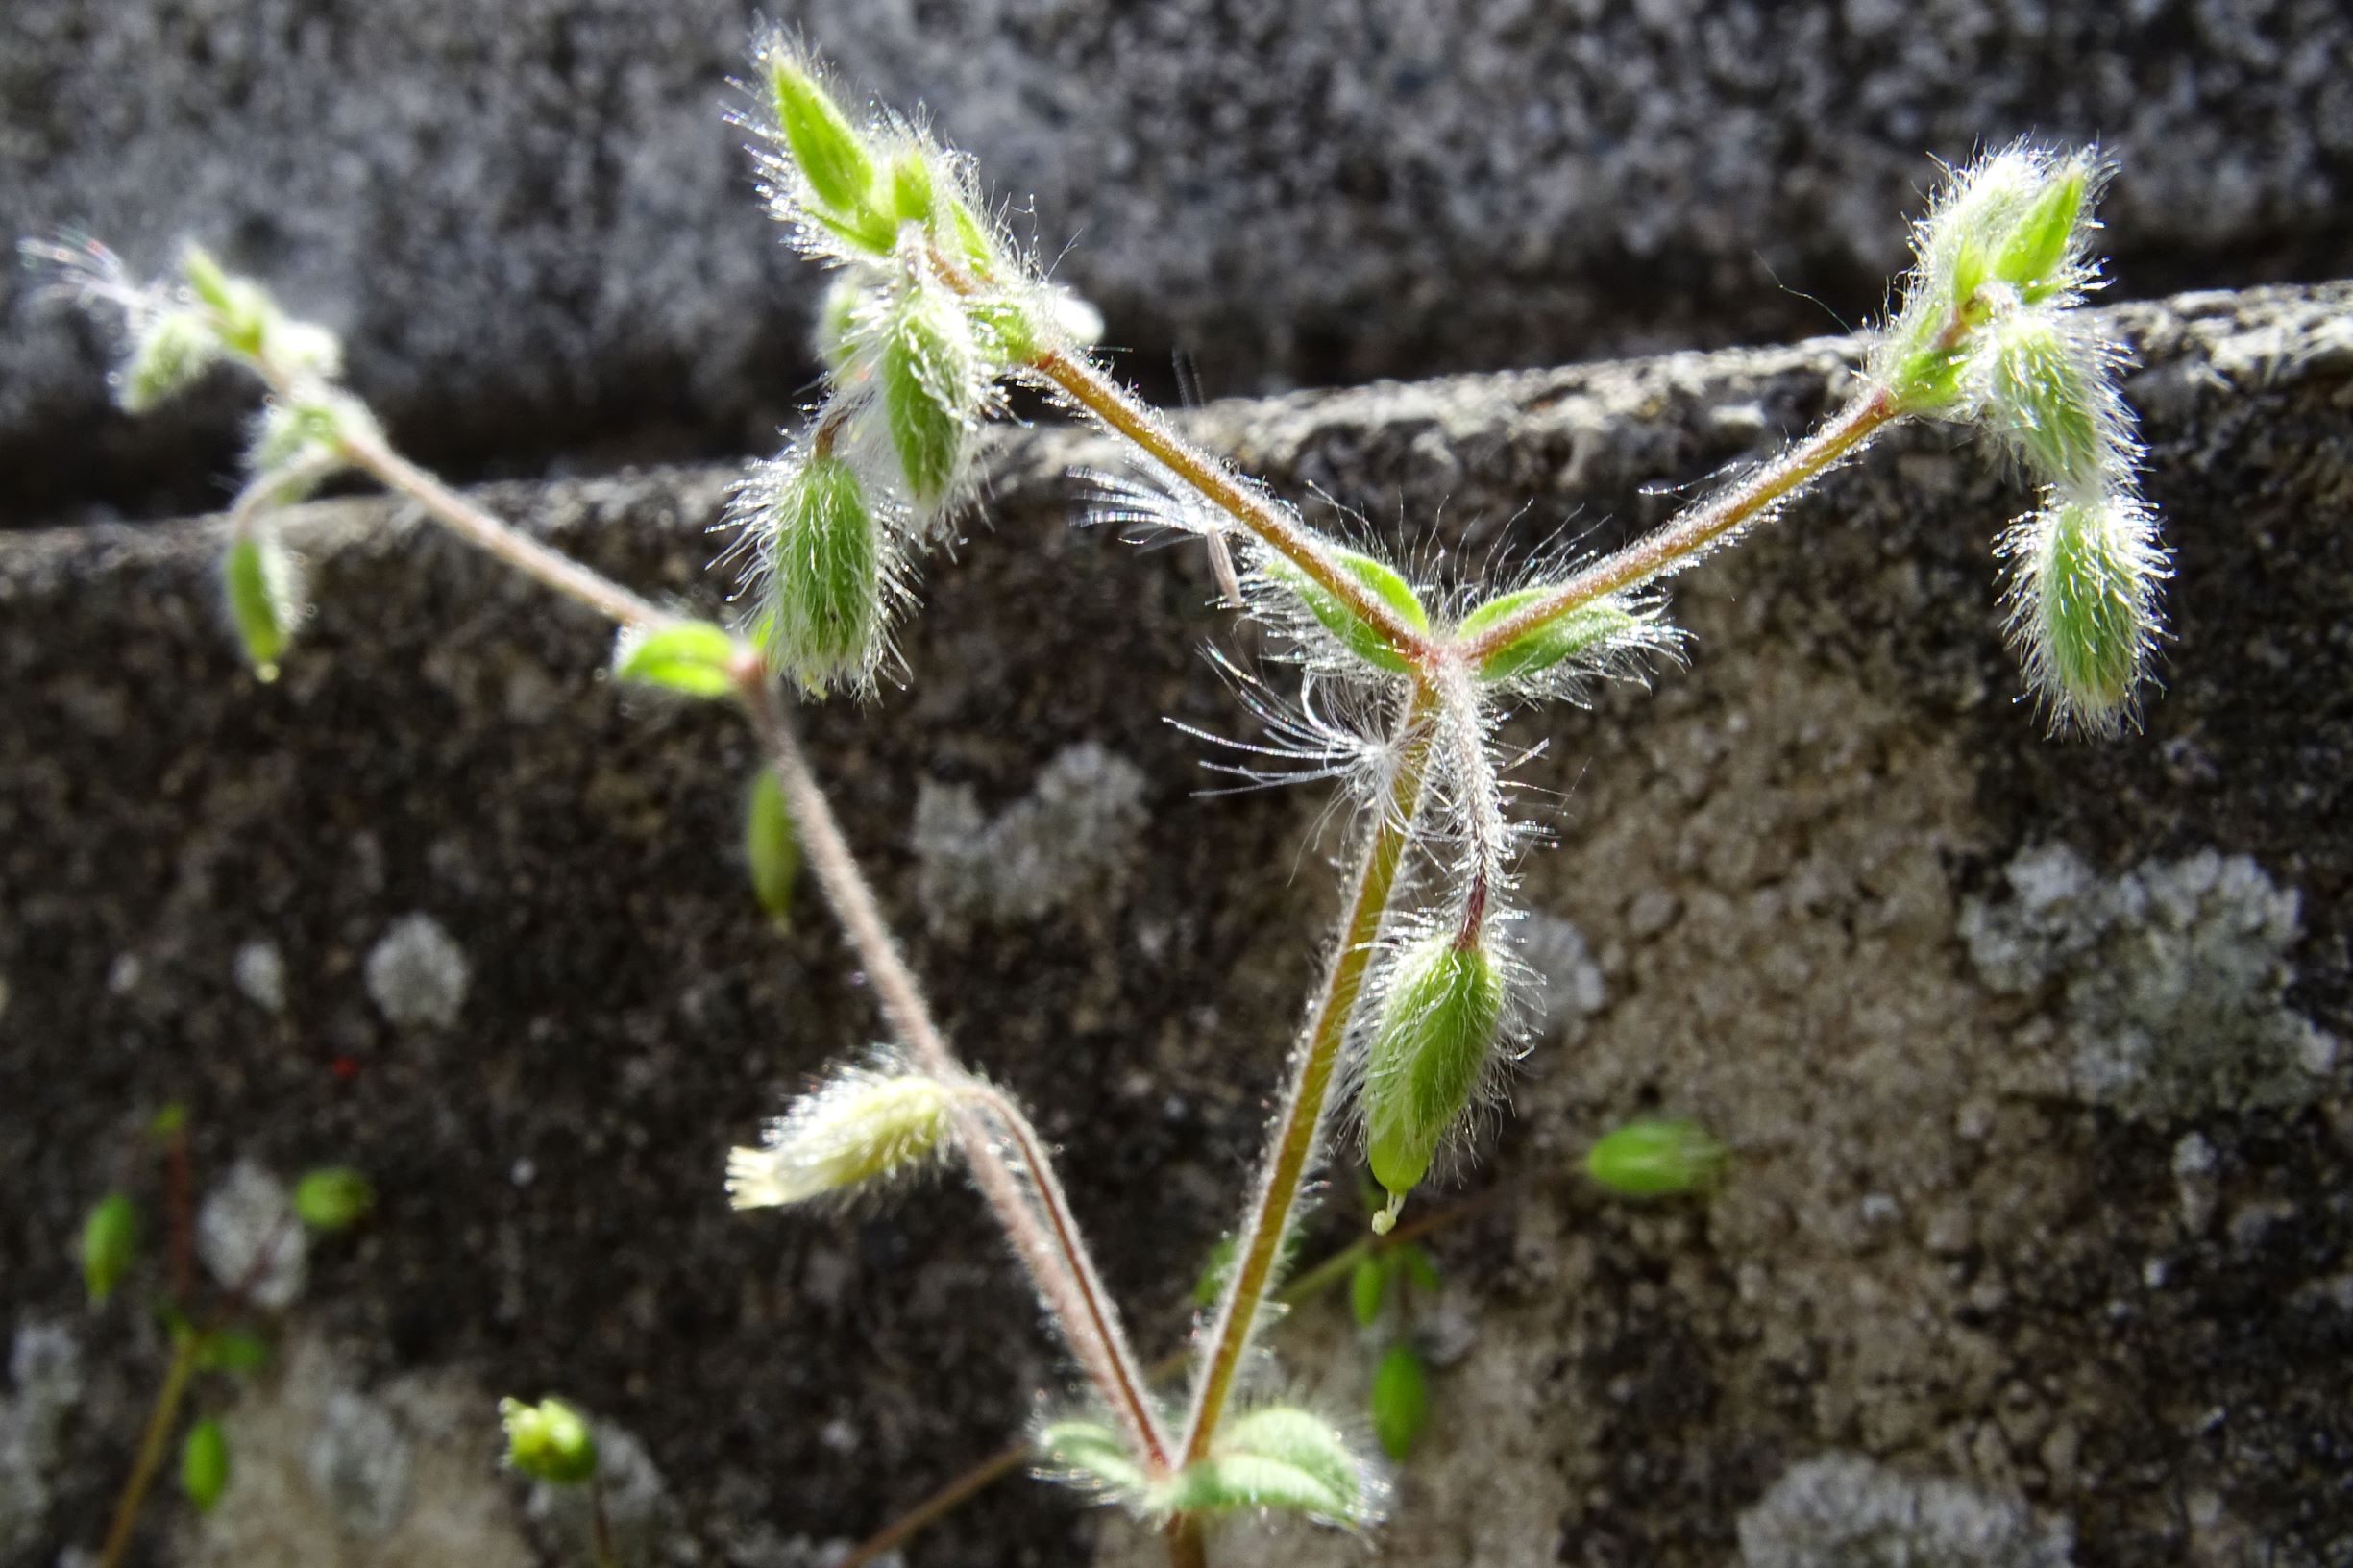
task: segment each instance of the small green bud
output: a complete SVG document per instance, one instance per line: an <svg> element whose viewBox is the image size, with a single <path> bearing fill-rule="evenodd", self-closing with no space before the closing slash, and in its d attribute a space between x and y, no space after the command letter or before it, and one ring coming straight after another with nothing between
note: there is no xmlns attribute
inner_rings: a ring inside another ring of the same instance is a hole
<svg viewBox="0 0 2353 1568"><path fill-rule="evenodd" d="M932 215L934 205L934 183L929 161L920 148L909 148L893 159L889 179L893 215L901 222L927 222Z"/></svg>
<svg viewBox="0 0 2353 1568"><path fill-rule="evenodd" d="M596 1472L598 1458L593 1434L587 1421L575 1408L551 1396L533 1406L512 1398L501 1399L500 1410L507 1440L506 1460L516 1471L554 1485L574 1485L587 1482Z"/></svg>
<svg viewBox="0 0 2353 1568"><path fill-rule="evenodd" d="M1410 667L1372 625L1359 617L1344 601L1286 558L1271 555L1265 564L1270 575L1298 597L1317 622L1336 637L1349 651L1367 664L1389 672L1403 672ZM1428 631L1428 614L1408 580L1392 567L1368 554L1336 548L1329 551L1343 570L1391 607L1412 630Z"/></svg>
<svg viewBox="0 0 2353 1568"><path fill-rule="evenodd" d="M1989 423L2016 443L2040 475L2049 482L2093 486L2117 461L2112 439L2113 419L2102 419L2105 384L2096 366L2087 364L2088 350L2046 311L2022 311L1989 328L1983 350L1988 359L1986 416Z"/></svg>
<svg viewBox="0 0 2353 1568"><path fill-rule="evenodd" d="M251 1374L266 1366L270 1353L267 1342L256 1335L236 1330L217 1330L203 1338L197 1363L202 1370L236 1374Z"/></svg>
<svg viewBox="0 0 2353 1568"><path fill-rule="evenodd" d="M1385 1259L1367 1253L1358 1259L1351 1271L1351 1305L1354 1318L1359 1327L1368 1327L1378 1319L1385 1298L1390 1272Z"/></svg>
<svg viewBox="0 0 2353 1568"><path fill-rule="evenodd" d="M1371 1390L1370 1407L1376 1436L1385 1454L1394 1461L1405 1461L1428 1422L1429 1409L1427 1376L1421 1358L1409 1345L1401 1344L1391 1347L1377 1365Z"/></svg>
<svg viewBox="0 0 2353 1568"><path fill-rule="evenodd" d="M927 509L944 502L956 479L979 408L982 387L979 358L970 328L959 304L934 287L918 287L902 303L882 345L878 367L886 419L912 500Z"/></svg>
<svg viewBox="0 0 2353 1568"><path fill-rule="evenodd" d="M2054 292L2063 284L2060 275L2075 233L2083 218L2092 177L2091 159L2077 155L2056 167L1994 254L1991 265L1993 275L2015 288L2029 305Z"/></svg>
<svg viewBox="0 0 2353 1568"><path fill-rule="evenodd" d="M1538 674L1579 655L1605 649L1611 641L1638 629L1644 623L1614 598L1604 598L1569 612L1515 639L1486 657L1480 666L1480 679L1492 683ZM1500 595L1469 612L1456 627L1457 639L1473 639L1545 597L1549 589L1537 586Z"/></svg>
<svg viewBox="0 0 2353 1568"><path fill-rule="evenodd" d="M957 250L979 280L985 282L994 278L1002 268L996 246L988 228L961 197L950 197L946 208L949 225Z"/></svg>
<svg viewBox="0 0 2353 1568"><path fill-rule="evenodd" d="M184 1102L168 1102L151 1117L146 1128L150 1138L162 1142L175 1138L186 1128L189 1115Z"/></svg>
<svg viewBox="0 0 2353 1568"><path fill-rule="evenodd" d="M760 908L782 927L789 919L800 859L799 844L785 796L772 772L763 768L752 779L746 801L745 850L755 898Z"/></svg>
<svg viewBox="0 0 2353 1568"><path fill-rule="evenodd" d="M2019 527L2008 548L2021 559L2013 610L2013 629L2022 644L2027 672L2059 721L2100 734L2113 733L2128 711L2156 632L2155 588L2166 568L2149 511L2130 495L2062 496Z"/></svg>
<svg viewBox="0 0 2353 1568"><path fill-rule="evenodd" d="M1361 1100L1372 1174L1392 1196L1390 1207L1375 1219L1375 1230L1385 1233L1404 1198L1425 1176L1438 1144L1468 1112L1495 1044L1507 996L1501 969L1486 946L1459 947L1451 932L1427 937L1399 954L1377 1017Z"/></svg>
<svg viewBox="0 0 2353 1568"><path fill-rule="evenodd" d="M127 413L142 414L193 383L220 355L220 338L208 318L193 310L172 308L150 318L136 336L116 381L118 405Z"/></svg>
<svg viewBox="0 0 2353 1568"><path fill-rule="evenodd" d="M231 620L257 677L265 682L273 680L302 615L296 566L273 531L257 526L233 536L223 557L222 581Z"/></svg>
<svg viewBox="0 0 2353 1568"><path fill-rule="evenodd" d="M1624 1196L1646 1197L1682 1194L1712 1187L1722 1175L1727 1157L1726 1149L1702 1127L1688 1120L1642 1119L1622 1126L1598 1140L1587 1154L1586 1168L1593 1181Z"/></svg>
<svg viewBox="0 0 2353 1568"><path fill-rule="evenodd" d="M814 455L788 470L765 508L766 604L757 631L769 655L812 692L821 694L838 680L864 675L880 656L883 541L857 474L846 462L829 455Z"/></svg>
<svg viewBox="0 0 2353 1568"><path fill-rule="evenodd" d="M1209 1456L1154 1487L1150 1496L1156 1511L1172 1515L1212 1514L1264 1507L1299 1513L1321 1522L1349 1527L1367 1525L1377 1510L1377 1492L1360 1459L1334 1426L1310 1412L1290 1407L1267 1407L1236 1418L1220 1433Z"/></svg>
<svg viewBox="0 0 2353 1568"><path fill-rule="evenodd" d="M292 1201L295 1213L302 1223L312 1231L332 1234L352 1227L373 1209L377 1195L371 1183L360 1173L348 1167L331 1166L312 1169L300 1177L295 1185Z"/></svg>
<svg viewBox="0 0 2353 1568"><path fill-rule="evenodd" d="M949 1085L920 1074L864 1068L843 1069L819 1090L798 1099L770 1126L762 1147L732 1149L726 1168L730 1201L736 1209L785 1205L852 1188L919 1168L946 1145L958 1094Z"/></svg>
<svg viewBox="0 0 2353 1568"><path fill-rule="evenodd" d="M206 250L191 242L183 249L182 275L193 293L212 312L217 341L228 351L250 359L259 357L270 320L275 313L266 294L250 281L229 275Z"/></svg>
<svg viewBox="0 0 2353 1568"><path fill-rule="evenodd" d="M865 141L828 91L804 63L778 50L768 61L772 101L779 127L813 197L838 221L837 231L877 252L888 252L895 238L894 227L875 206L875 170Z"/></svg>
<svg viewBox="0 0 2353 1568"><path fill-rule="evenodd" d="M217 1419L207 1417L192 1424L184 1440L181 1460L181 1480L184 1492L200 1513L208 1513L219 1503L231 1477L231 1454L225 1432Z"/></svg>
<svg viewBox="0 0 2353 1568"><path fill-rule="evenodd" d="M626 626L617 636L611 670L616 679L655 687L695 698L715 698L732 696L736 689L735 668L750 651L723 628L706 622L680 621L651 627Z"/></svg>
<svg viewBox="0 0 2353 1568"><path fill-rule="evenodd" d="M137 1211L132 1200L123 1193L110 1193L91 1208L85 1221L78 1251L89 1301L98 1305L108 1300L137 1256L139 1225Z"/></svg>

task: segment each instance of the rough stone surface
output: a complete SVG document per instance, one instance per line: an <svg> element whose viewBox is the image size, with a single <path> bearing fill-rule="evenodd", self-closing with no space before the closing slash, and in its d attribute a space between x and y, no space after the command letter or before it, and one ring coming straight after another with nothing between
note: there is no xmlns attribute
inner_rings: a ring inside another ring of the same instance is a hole
<svg viewBox="0 0 2353 1568"><path fill-rule="evenodd" d="M2339 1038L2353 1021L2353 656L2343 607L2353 600L2353 286L2189 296L2120 312L2177 563L2164 692L2140 735L2098 747L2047 741L2015 693L1987 547L2024 499L1995 464L1932 429L1888 438L1776 527L1677 584L1691 667L1511 731L1540 751L1522 773L1558 843L1528 866L1526 902L1582 935L1594 1009L1532 1053L1470 1181L1494 1198L1429 1237L1448 1288L1423 1332L1447 1345L1423 1449L1399 1474L1382 1561L1725 1568L1776 1484L1842 1455L1885 1480L2072 1527L2075 1564L2331 1565L2353 1557L2353 1107L2341 1066L2303 1094L2119 1110L2070 1090L2069 987L1992 985L1972 956L1964 912L2007 906L2021 854L2064 845L2099 882L2241 856L2300 918L2265 962L2278 1005ZM285 1332L331 1350L304 1409L429 1382L480 1420L414 1444L406 1520L483 1520L479 1561L510 1562L529 1510L491 1467L494 1396L559 1390L633 1434L672 1495L663 1561L768 1563L865 1532L1020 1428L1058 1363L974 1199L950 1184L849 1213L731 1215L720 1195L723 1158L810 1074L880 1032L870 997L814 902L782 937L752 909L733 849L748 748L726 714L616 691L601 626L488 568L399 505L351 501L299 514L320 610L276 685L244 674L211 600L218 524L64 530L0 541L0 972L10 998L0 1060L0 1321L77 1323L90 1387L61 1431L34 1565L95 1538L161 1352L140 1313L81 1308L70 1237L158 1103L187 1101L202 1170L355 1164L382 1194L367 1227L317 1248ZM1103 442L1045 429L997 446L991 518L929 572L905 694L810 714L810 743L948 1027L978 1063L1035 1106L1143 1347L1178 1344L1200 1260L1230 1218L1335 898L1317 790L1196 797L1202 746L1162 720L1248 735L1201 642L1230 637L1191 551L1142 554L1068 523L1071 465L1108 460ZM1825 342L1212 406L1195 428L1295 494L1311 484L1458 562L1534 547L1565 526L1600 549L1664 516L1685 486L1819 415L1852 345ZM925 788L968 789L994 820L1081 743L1138 769L1143 822L1119 894L939 929L921 908L916 805ZM490 502L649 591L701 604L725 471L672 470L484 493ZM909 1548L917 1568L1124 1556L1132 1532L1036 1485L1010 1484ZM1590 1139L1641 1113L1696 1116L1733 1150L1728 1180L1706 1203L1613 1203L1575 1175ZM461 939L472 981L453 1025L403 1030L371 998L366 957L399 918L424 909ZM1362 1398L1373 1351L1336 1303L1315 1303L1278 1334L1287 1385L1345 1408ZM283 959L283 1012L249 999L236 955L262 941ZM1353 1541L1294 1534L1267 1550L1299 1566L1365 1560ZM318 1497L306 1436L273 1466L290 1496ZM1345 1171L1315 1252L1359 1234Z"/></svg>
<svg viewBox="0 0 2353 1568"><path fill-rule="evenodd" d="M2022 135L2106 142L2122 161L2105 237L2127 293L2353 273L2353 17L2338 0L1662 0L1460 1L1164 0L1150 6L815 0L783 12L857 79L901 106L920 100L1013 200L1035 203L1038 241L1152 375L1189 346L1213 390L1236 392L1796 335L1875 308L1931 164ZM147 265L194 233L349 333L355 383L423 455L473 471L587 452L732 453L759 446L808 379L801 340L816 282L774 243L721 111L756 8L745 0L572 1L13 0L0 14L0 187L10 227L84 226ZM0 462L15 477L0 505L22 516L89 502L209 504L218 411L134 426L106 414L85 334L28 315L22 281L0 278Z"/></svg>

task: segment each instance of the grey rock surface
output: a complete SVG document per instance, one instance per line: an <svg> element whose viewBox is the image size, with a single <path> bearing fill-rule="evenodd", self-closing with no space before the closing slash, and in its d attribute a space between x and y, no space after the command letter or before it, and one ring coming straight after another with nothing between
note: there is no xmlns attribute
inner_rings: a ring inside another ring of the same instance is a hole
<svg viewBox="0 0 2353 1568"><path fill-rule="evenodd" d="M2353 1098L2337 1065L2300 1094L2110 1106L2078 1088L2070 987L1993 985L1973 954L1969 909L2009 909L2020 857L2060 845L2104 882L2243 856L2298 913L2249 966L2264 1001L2341 1039L2353 1021L2353 707L2352 284L2186 297L2119 311L2177 566L2165 680L2142 734L2100 747L2049 742L2014 694L1987 547L2024 499L1989 460L1931 429L1892 436L1754 540L1678 582L1692 666L1517 730L1547 747L1524 772L1559 842L1529 866L1527 902L1578 933L1587 1000L1531 1057L1468 1184L1507 1190L1430 1241L1448 1280L1431 1433L1397 1485L1380 1561L1727 1566L1765 1519L1866 1545L1907 1498L1950 1502L1967 1538L2084 1564L2339 1564L2353 1555ZM267 1489L201 1526L159 1508L152 1540L180 1562L515 1561L567 1545L491 1467L496 1395L561 1390L636 1437L671 1493L661 1560L720 1565L861 1535L1020 1428L1057 1360L977 1204L953 1183L837 1215L730 1215L722 1164L797 1085L881 1027L816 898L781 937L752 910L732 847L748 749L728 716L620 693L601 679L606 634L387 502L354 500L296 515L320 608L278 684L241 670L211 598L218 523L57 530L0 539L0 1329L73 1322L88 1387L41 1458L30 1565L95 1538L160 1356L139 1313L81 1308L70 1237L159 1102L188 1101L203 1171L352 1163L382 1194L366 1228L313 1246L281 1371L224 1400ZM811 746L956 1039L1038 1111L1146 1353L1178 1344L1200 1260L1231 1215L1335 898L1317 791L1198 797L1200 746L1161 720L1250 733L1198 644L1230 640L1201 561L1070 527L1073 466L1110 457L1102 441L1048 428L997 445L990 513L929 575L904 694L809 714ZM1311 484L1456 561L1532 548L1566 526L1599 549L1665 515L1682 487L1804 427L1837 392L1852 344L1831 341L1212 405L1194 428L1292 494ZM967 791L981 825L1027 808L1082 745L1135 770L1120 874L966 921L928 920L917 827L925 792ZM483 492L537 531L648 590L703 604L725 469L668 469ZM1149 1559L1128 1527L1020 1482L990 1492L910 1551L916 1565ZM1730 1180L1705 1204L1613 1205L1574 1177L1591 1137L1654 1109L1699 1117L1733 1149ZM406 1446L405 1482L360 1535L318 1485L317 1444L357 1400ZM393 1020L371 992L371 951L425 911L469 977L451 1011ZM1348 1405L1373 1360L1338 1305L1297 1311L1276 1341L1291 1384ZM1365 1560L1354 1541L1295 1534L1262 1550L1299 1567ZM239 975L257 942L283 965L266 1006ZM1314 1251L1358 1234L1345 1173ZM1794 1510L1789 1477L1860 1477Z"/></svg>
<svg viewBox="0 0 2353 1568"><path fill-rule="evenodd" d="M2105 237L2126 293L2353 274L2353 15L2334 0L1860 0L1469 3L1465 0L1168 0L1148 6L810 0L782 12L858 81L901 106L921 100L1012 201L1034 204L1038 241L1154 376L1174 345L1193 350L1213 391L1238 392L1795 336L1876 307L1932 164L2022 135L2105 142L2121 161ZM762 445L808 380L801 338L815 282L774 242L721 110L756 8L741 1L345 0L15 0L0 12L0 213L12 230L81 225L151 267L184 234L202 237L350 335L356 385L425 456L476 473L644 453L737 453ZM206 504L218 424L191 414L135 428L107 413L85 334L29 312L24 282L0 280L0 464L16 476L0 506L20 518L98 504Z"/></svg>

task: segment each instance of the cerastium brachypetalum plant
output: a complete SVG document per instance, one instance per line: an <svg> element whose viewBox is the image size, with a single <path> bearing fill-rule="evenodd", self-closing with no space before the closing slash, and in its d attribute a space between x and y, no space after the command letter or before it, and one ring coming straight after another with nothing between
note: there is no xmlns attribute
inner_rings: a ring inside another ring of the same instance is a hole
<svg viewBox="0 0 2353 1568"><path fill-rule="evenodd" d="M1933 418L1989 430L2043 483L2043 503L2005 534L2011 629L2032 691L2056 727L2105 734L2130 720L2153 645L2164 555L2134 482L2139 452L2115 382L2120 355L2078 307L2096 280L2087 241L2103 168L2096 156L2013 146L1955 175L1916 231L1917 258L1849 402L1808 435L1615 554L1549 560L1523 580L1441 594L1369 551L1341 546L1148 408L1089 355L1089 312L1050 284L983 198L971 163L895 112L849 109L804 49L776 35L757 44L756 149L766 198L797 248L835 272L819 329L828 381L806 429L744 481L730 515L748 569L733 627L684 616L606 579L496 519L400 456L360 403L338 384L336 344L191 247L174 282L144 286L86 241L31 248L84 303L116 307L127 329L120 401L141 409L224 358L257 373L268 389L224 568L230 612L263 675L283 656L303 615L270 513L333 471L362 470L492 554L618 623L617 676L742 707L778 792L754 796L772 856L795 836L874 986L893 1041L843 1065L729 1162L728 1188L740 1208L805 1203L878 1184L941 1158L961 1160L1026 1269L1084 1385L1035 1435L1042 1468L1125 1507L1162 1531L1177 1564L1204 1562L1206 1525L1238 1509L1285 1511L1353 1529L1375 1521L1385 1488L1337 1422L1274 1397L1257 1343L1319 1164L1360 1146L1386 1198L1374 1222L1383 1231L1498 1084L1522 1039L1511 892L1527 829L1507 812L1496 726L1511 709L1578 699L1597 678L1637 674L1679 647L1659 592L1665 579L1778 513L1812 481L1896 423ZM1156 1396L1086 1249L1046 1147L1021 1108L960 1058L936 1023L802 752L787 694L870 693L892 665L892 624L912 606L916 562L975 491L974 440L1009 383L1036 388L1127 442L1135 465L1098 513L1198 536L1229 599L1296 668L1297 695L1250 692L1278 744L1308 751L1354 808L1341 903L1220 1292L1199 1321L1189 1391L1179 1404Z"/></svg>

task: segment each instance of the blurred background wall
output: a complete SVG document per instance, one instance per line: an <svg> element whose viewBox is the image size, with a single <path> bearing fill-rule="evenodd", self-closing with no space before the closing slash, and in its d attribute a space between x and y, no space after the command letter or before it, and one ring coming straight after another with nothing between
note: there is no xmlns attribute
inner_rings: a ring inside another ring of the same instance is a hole
<svg viewBox="0 0 2353 1568"><path fill-rule="evenodd" d="M2108 144L2124 169L2105 208L2120 297L2353 273L2353 15L2337 0L1172 0L1142 6L1039 0L797 0L772 11L892 103L925 102L944 134L973 152L1066 280L1101 305L1136 376L1164 384L1171 349L1191 351L1211 395L1804 336L1872 311L1938 158L2026 134ZM417 453L464 477L759 449L806 385L801 332L816 277L786 255L754 201L739 135L721 119L756 12L741 0L11 0L0 16L0 228L86 227L150 267L193 234L347 332L355 380ZM215 399L137 428L108 412L84 330L37 308L13 270L0 283L0 519L172 514L217 502L228 415Z"/></svg>

